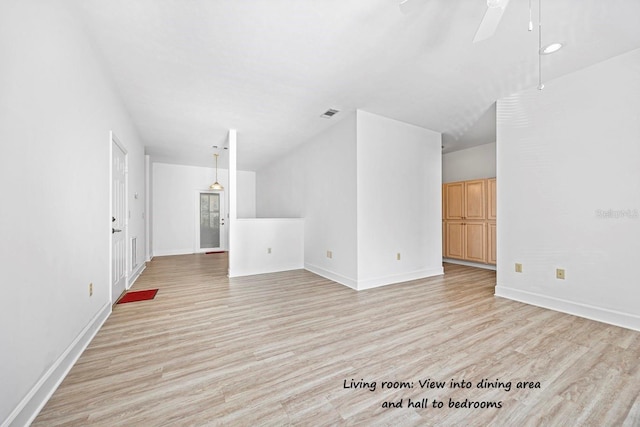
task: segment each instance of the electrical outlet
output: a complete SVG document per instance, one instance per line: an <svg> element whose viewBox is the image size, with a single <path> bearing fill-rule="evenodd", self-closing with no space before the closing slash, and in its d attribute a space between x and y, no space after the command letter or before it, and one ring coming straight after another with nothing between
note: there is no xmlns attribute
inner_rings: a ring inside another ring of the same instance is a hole
<svg viewBox="0 0 640 427"><path fill-rule="evenodd" d="M93 283L90 283L89 286L89 296L92 296L93 294Z"/></svg>
<svg viewBox="0 0 640 427"><path fill-rule="evenodd" d="M326 254L327 258L333 259L332 258L332 251L327 251Z"/></svg>
<svg viewBox="0 0 640 427"><path fill-rule="evenodd" d="M515 266L515 272L522 273L522 264L520 263L516 263Z"/></svg>
<svg viewBox="0 0 640 427"><path fill-rule="evenodd" d="M271 248L267 248L267 253L270 254L272 253L272 249Z"/></svg>
<svg viewBox="0 0 640 427"><path fill-rule="evenodd" d="M565 279L565 270L563 269L557 268L556 271L556 278L559 279Z"/></svg>
<svg viewBox="0 0 640 427"><path fill-rule="evenodd" d="M396 258L398 261L401 260L401 254L399 253L398 252Z"/></svg>

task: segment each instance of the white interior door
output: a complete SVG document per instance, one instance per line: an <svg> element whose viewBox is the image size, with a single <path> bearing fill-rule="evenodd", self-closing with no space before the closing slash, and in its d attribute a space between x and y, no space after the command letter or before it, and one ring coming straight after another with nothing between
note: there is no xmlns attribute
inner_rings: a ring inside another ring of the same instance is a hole
<svg viewBox="0 0 640 427"><path fill-rule="evenodd" d="M215 192L198 192L198 203L197 222L198 226L196 232L196 252L202 252L220 250L224 247L223 237L224 238L223 228L225 223L223 204L223 193Z"/></svg>
<svg viewBox="0 0 640 427"><path fill-rule="evenodd" d="M112 138L112 235L112 301L115 302L125 290L126 286L126 261L127 257L126 236L127 219L126 216L126 154L120 146Z"/></svg>

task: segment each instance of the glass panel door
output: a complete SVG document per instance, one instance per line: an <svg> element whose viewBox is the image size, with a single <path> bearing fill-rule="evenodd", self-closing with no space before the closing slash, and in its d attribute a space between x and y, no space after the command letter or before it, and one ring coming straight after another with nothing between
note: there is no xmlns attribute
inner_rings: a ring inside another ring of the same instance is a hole
<svg viewBox="0 0 640 427"><path fill-rule="evenodd" d="M220 193L200 193L200 249L220 248L221 244L220 235Z"/></svg>

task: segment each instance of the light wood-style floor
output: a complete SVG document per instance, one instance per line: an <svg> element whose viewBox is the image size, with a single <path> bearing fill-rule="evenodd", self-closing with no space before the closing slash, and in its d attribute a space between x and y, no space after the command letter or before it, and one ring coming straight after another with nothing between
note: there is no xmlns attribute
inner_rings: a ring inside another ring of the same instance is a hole
<svg viewBox="0 0 640 427"><path fill-rule="evenodd" d="M235 279L226 278L226 254L165 257L153 259L133 289L160 288L155 300L119 305L37 418L34 426L188 426L195 425L264 426L395 425L438 426L640 426L640 333L494 297L495 272L446 264L446 276L357 292L303 270ZM449 401L501 402L502 408L448 408ZM483 379L513 383L511 388L478 389L475 385ZM419 382L428 379L447 382L444 389L421 389ZM516 389L516 381L540 381L540 389ZM410 383L414 388L395 389L383 388L382 381ZM471 382L471 389L449 389L450 380ZM349 388L351 381L376 382L376 388ZM408 398L413 402L429 399L428 408L407 408ZM383 403L401 401L403 408L382 408ZM433 408L433 398L443 403L443 408Z"/></svg>

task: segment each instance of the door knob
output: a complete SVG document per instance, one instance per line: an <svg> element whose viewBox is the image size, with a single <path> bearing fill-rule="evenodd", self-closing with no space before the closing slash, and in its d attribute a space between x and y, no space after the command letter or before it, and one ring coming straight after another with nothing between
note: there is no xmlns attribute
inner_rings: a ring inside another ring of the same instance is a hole
<svg viewBox="0 0 640 427"><path fill-rule="evenodd" d="M117 232L121 232L123 230L119 229L112 228L112 234Z"/></svg>

